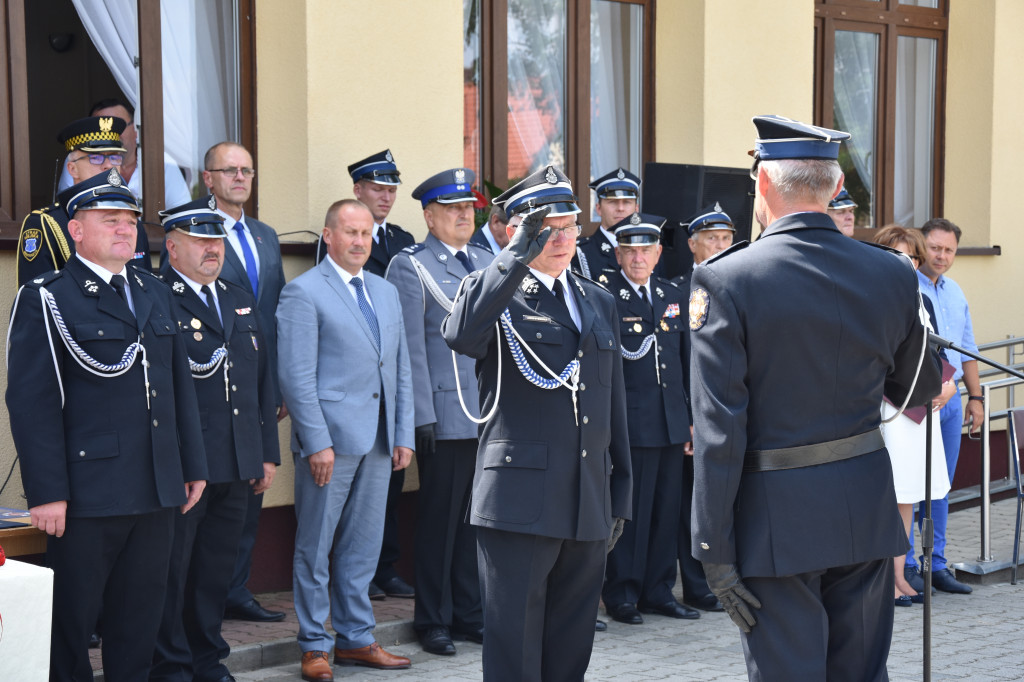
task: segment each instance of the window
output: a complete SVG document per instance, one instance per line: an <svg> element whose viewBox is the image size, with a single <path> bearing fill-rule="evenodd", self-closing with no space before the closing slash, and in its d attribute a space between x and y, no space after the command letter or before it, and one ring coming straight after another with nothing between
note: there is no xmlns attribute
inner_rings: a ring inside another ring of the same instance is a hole
<svg viewBox="0 0 1024 682"><path fill-rule="evenodd" d="M894 221L906 226L919 226L942 211L942 162L939 150L942 128L948 0L815 0L815 119L818 124L851 132L852 138L840 152L840 163L846 177L846 188L857 202L856 227L878 227Z"/></svg>
<svg viewBox="0 0 1024 682"><path fill-rule="evenodd" d="M587 205L589 180L620 166L642 175L642 163L653 158L653 92L650 86L653 76L653 1L645 0L464 0L465 74L465 164L477 171L478 177L501 190L548 164L561 166L573 182L582 204Z"/></svg>

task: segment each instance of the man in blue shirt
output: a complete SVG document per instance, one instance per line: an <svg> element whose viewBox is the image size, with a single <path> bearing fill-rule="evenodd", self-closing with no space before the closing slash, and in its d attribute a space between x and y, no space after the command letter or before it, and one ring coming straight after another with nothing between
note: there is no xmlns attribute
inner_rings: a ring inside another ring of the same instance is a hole
<svg viewBox="0 0 1024 682"><path fill-rule="evenodd" d="M960 286L944 274L952 267L961 235L960 227L943 218L935 218L925 223L921 229L926 241L925 262L921 264L918 275L921 290L933 303L937 318L936 327L940 336L967 350L977 352L967 300ZM932 554L933 586L945 592L965 594L972 592L971 587L957 581L949 569L944 554L948 516L948 496L932 502L932 516L934 520L934 546ZM947 351L947 358L956 370L953 376L955 383L962 379L968 390L967 413L966 421L972 433L978 430L982 424L984 412L977 361L952 351ZM940 424L949 480L953 481L960 448L962 427L965 422L962 405L958 395L940 408ZM905 575L910 585L920 592L924 587L912 546L907 556ZM941 398L936 398L936 406L941 405Z"/></svg>

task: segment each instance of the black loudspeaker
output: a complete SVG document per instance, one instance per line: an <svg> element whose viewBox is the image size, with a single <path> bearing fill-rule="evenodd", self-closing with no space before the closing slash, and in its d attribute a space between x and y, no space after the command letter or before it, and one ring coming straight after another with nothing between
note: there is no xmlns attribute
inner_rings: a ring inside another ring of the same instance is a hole
<svg viewBox="0 0 1024 682"><path fill-rule="evenodd" d="M651 162L645 165L642 189L642 211L668 218L662 234L663 251L660 262L663 276L670 278L689 273L692 268L692 254L687 243L688 233L682 224L706 206L717 201L732 219L736 230L733 243L750 239L753 219L753 202L754 182L749 176L749 169Z"/></svg>

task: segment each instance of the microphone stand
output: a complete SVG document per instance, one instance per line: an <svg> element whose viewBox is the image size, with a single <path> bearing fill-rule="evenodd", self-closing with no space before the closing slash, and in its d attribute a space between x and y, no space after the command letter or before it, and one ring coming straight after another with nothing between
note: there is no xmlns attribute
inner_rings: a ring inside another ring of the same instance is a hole
<svg viewBox="0 0 1024 682"><path fill-rule="evenodd" d="M931 516L932 440L932 428L933 412L929 407L926 416L926 469L925 473L926 495L921 515L922 575L924 586L923 604L924 608L923 625L923 682L931 682L931 603L932 581L931 556L934 540L933 520ZM944 338L929 332L929 342L938 347L948 349L990 366L1014 377L1024 380L1024 373L965 349Z"/></svg>

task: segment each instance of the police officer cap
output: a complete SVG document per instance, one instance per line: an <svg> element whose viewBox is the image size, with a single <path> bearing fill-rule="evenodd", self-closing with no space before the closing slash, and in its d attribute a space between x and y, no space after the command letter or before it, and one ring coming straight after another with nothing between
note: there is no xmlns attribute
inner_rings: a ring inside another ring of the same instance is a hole
<svg viewBox="0 0 1024 682"><path fill-rule="evenodd" d="M433 201L443 204L449 204L463 202L475 202L476 198L471 189L472 185L475 180L475 174L471 169L463 168L454 168L438 173L421 183L412 193L412 198L420 201L424 208Z"/></svg>
<svg viewBox="0 0 1024 682"><path fill-rule="evenodd" d="M57 140L64 145L67 152L77 149L88 152L127 152L121 142L121 133L125 130L127 123L119 117L107 116L95 116L77 120L69 124L58 133Z"/></svg>
<svg viewBox="0 0 1024 682"><path fill-rule="evenodd" d="M850 133L814 126L775 115L753 116L753 122L757 130L757 137L752 155L761 160L798 159L813 159L834 160L838 158L840 142L850 139Z"/></svg>
<svg viewBox="0 0 1024 682"><path fill-rule="evenodd" d="M828 209L837 210L849 208L854 208L858 206L844 187L829 204Z"/></svg>
<svg viewBox="0 0 1024 682"><path fill-rule="evenodd" d="M735 232L735 228L731 219L723 210L719 203L717 202L702 209L699 214L691 218L688 222L687 227L689 235L692 237L698 232L706 230L727 230Z"/></svg>
<svg viewBox="0 0 1024 682"><path fill-rule="evenodd" d="M503 208L509 219L516 215L532 213L535 209L545 206L551 206L548 217L554 217L577 214L581 212L572 189L571 182L563 173L553 166L549 165L524 179L494 199L493 203Z"/></svg>
<svg viewBox="0 0 1024 682"><path fill-rule="evenodd" d="M655 244L659 242L662 227L666 219L660 216L637 212L613 226L614 234L619 245L644 245Z"/></svg>
<svg viewBox="0 0 1024 682"><path fill-rule="evenodd" d="M212 195L208 195L182 205L159 212L162 226L166 232L177 230L196 237L223 238L227 236L223 226L223 217L215 211L217 205L216 200Z"/></svg>
<svg viewBox="0 0 1024 682"><path fill-rule="evenodd" d="M639 177L621 167L595 180L589 184L590 188L596 191L598 199L619 198L638 198L639 188L641 181Z"/></svg>
<svg viewBox="0 0 1024 682"><path fill-rule="evenodd" d="M77 211L101 209L129 210L138 214L142 212L137 199L128 188L116 168L112 168L106 173L101 173L70 187L59 193L58 200L64 207L69 218L74 218Z"/></svg>
<svg viewBox="0 0 1024 682"><path fill-rule="evenodd" d="M385 150L349 165L347 169L354 182L365 180L384 185L395 186L402 184L399 178L400 174L395 164L390 150Z"/></svg>

